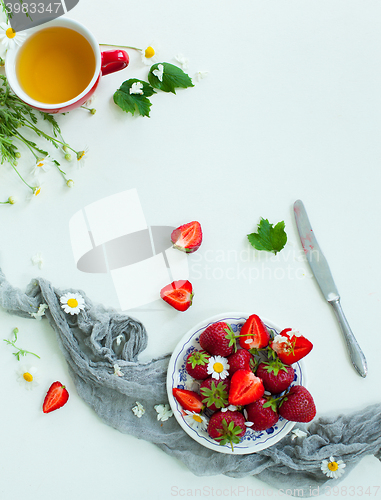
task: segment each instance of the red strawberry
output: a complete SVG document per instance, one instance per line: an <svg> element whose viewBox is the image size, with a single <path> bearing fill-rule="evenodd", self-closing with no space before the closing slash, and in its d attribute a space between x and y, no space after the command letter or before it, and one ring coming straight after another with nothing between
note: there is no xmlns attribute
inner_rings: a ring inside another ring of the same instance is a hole
<svg viewBox="0 0 381 500"><path fill-rule="evenodd" d="M276 353L282 362L289 365L295 363L307 355L313 349L313 344L303 336L290 335L286 332L292 332L291 327L280 332L269 345Z"/></svg>
<svg viewBox="0 0 381 500"><path fill-rule="evenodd" d="M207 369L210 356L206 351L200 351L196 350L188 355L185 366L186 370L189 375L197 380L203 380L210 376L209 375Z"/></svg>
<svg viewBox="0 0 381 500"><path fill-rule="evenodd" d="M216 380L211 377L209 377L201 383L200 388L200 393L202 397L202 400L206 407L212 411L216 411L221 408L225 407L229 405L228 398L230 383L229 379L221 380Z"/></svg>
<svg viewBox="0 0 381 500"><path fill-rule="evenodd" d="M231 379L229 394L229 403L238 406L242 406L254 402L262 397L264 393L264 387L261 379L255 376L252 371L240 369L234 373Z"/></svg>
<svg viewBox="0 0 381 500"><path fill-rule="evenodd" d="M218 441L222 445L230 443L233 452L234 450L233 443L237 445L240 441L240 438L243 437L246 431L245 419L240 412L227 410L226 412L219 411L213 414L209 422L207 430L210 437Z"/></svg>
<svg viewBox="0 0 381 500"><path fill-rule="evenodd" d="M69 394L67 390L64 385L57 381L52 384L49 389L45 397L43 404L43 412L48 413L58 409L65 405L69 398Z"/></svg>
<svg viewBox="0 0 381 500"><path fill-rule="evenodd" d="M160 295L162 299L176 309L182 312L187 310L192 304L193 296L193 291L192 284L188 281L181 280L179 281L175 281L170 284L166 286L160 291Z"/></svg>
<svg viewBox="0 0 381 500"><path fill-rule="evenodd" d="M256 373L256 375L262 379L265 390L270 392L272 394L279 394L287 389L294 380L295 371L291 366L285 365L278 359L267 362L261 362L258 366Z"/></svg>
<svg viewBox="0 0 381 500"><path fill-rule="evenodd" d="M250 349L255 348L260 349L265 347L269 344L270 337L269 333L266 327L261 320L257 315L251 315L246 321L242 327L240 334L239 342L242 348L246 349Z"/></svg>
<svg viewBox="0 0 381 500"><path fill-rule="evenodd" d="M279 415L288 420L298 422L309 422L316 416L316 409L314 401L310 393L304 386L297 385L290 388L289 392L284 396L282 396L278 411Z"/></svg>
<svg viewBox="0 0 381 500"><path fill-rule="evenodd" d="M196 251L200 246L202 242L202 231L200 223L196 221L192 221L179 227L172 232L171 236L171 240L174 245L174 248L176 248L187 253L191 253Z"/></svg>
<svg viewBox="0 0 381 500"><path fill-rule="evenodd" d="M204 406L200 395L193 391L188 390L184 389L174 388L172 390L172 394L185 410L193 411L194 412L199 413L203 410Z"/></svg>
<svg viewBox="0 0 381 500"><path fill-rule="evenodd" d="M199 340L200 346L205 350L212 355L219 355L225 357L229 356L236 348L236 336L230 326L224 322L218 322L210 325L201 333Z"/></svg>
<svg viewBox="0 0 381 500"><path fill-rule="evenodd" d="M253 370L255 367L255 358L250 354L248 350L244 349L239 349L238 351L232 354L228 357L229 369L229 375L232 375L239 369Z"/></svg>
<svg viewBox="0 0 381 500"><path fill-rule="evenodd" d="M249 427L255 431L260 431L265 430L273 426L278 420L279 416L276 410L276 404L273 399L272 402L267 399L262 397L257 401L246 406L245 409L247 412L247 420L253 423L253 425Z"/></svg>

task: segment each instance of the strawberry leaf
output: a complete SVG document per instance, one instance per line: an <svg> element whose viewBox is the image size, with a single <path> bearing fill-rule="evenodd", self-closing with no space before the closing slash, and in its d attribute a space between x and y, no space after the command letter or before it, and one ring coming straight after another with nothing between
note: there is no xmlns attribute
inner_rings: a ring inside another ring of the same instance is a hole
<svg viewBox="0 0 381 500"><path fill-rule="evenodd" d="M252 233L247 236L250 243L254 248L260 251L266 251L275 253L275 254L283 249L287 241L287 236L284 230L285 226L284 221L277 223L275 227L266 219L261 218L257 228L257 232Z"/></svg>
<svg viewBox="0 0 381 500"><path fill-rule="evenodd" d="M149 117L151 103L148 97L152 96L156 92L148 83L137 79L129 79L123 83L119 89L113 94L114 102L124 111L133 115L137 112L139 115ZM134 83L139 83L143 86L141 88L142 94L134 93L129 93Z"/></svg>
<svg viewBox="0 0 381 500"><path fill-rule="evenodd" d="M156 88L165 92L171 92L176 94L175 89L178 88L186 88L194 86L190 77L178 67L169 63L156 63L151 67L148 76L149 82L153 88ZM158 76L160 73L162 69L162 76Z"/></svg>

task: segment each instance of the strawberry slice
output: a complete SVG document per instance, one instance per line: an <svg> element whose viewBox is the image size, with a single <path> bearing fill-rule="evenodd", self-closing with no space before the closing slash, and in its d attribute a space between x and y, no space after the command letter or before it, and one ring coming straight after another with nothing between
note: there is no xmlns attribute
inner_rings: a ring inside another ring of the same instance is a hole
<svg viewBox="0 0 381 500"><path fill-rule="evenodd" d="M65 405L68 400L69 396L68 392L64 385L57 381L53 383L50 387L44 400L43 407L43 412L48 413L58 409Z"/></svg>
<svg viewBox="0 0 381 500"><path fill-rule="evenodd" d="M269 333L266 327L258 316L254 314L249 317L244 324L241 329L239 342L241 347L248 350L254 348L260 349L265 347L269 344L270 337Z"/></svg>
<svg viewBox="0 0 381 500"><path fill-rule="evenodd" d="M186 389L173 388L172 393L175 398L181 405L185 410L193 411L194 412L199 413L203 410L204 406L202 399L200 395L193 391L187 390Z"/></svg>
<svg viewBox="0 0 381 500"><path fill-rule="evenodd" d="M281 361L285 364L290 365L297 362L308 354L313 349L313 344L308 339L303 336L298 336L294 334L290 334L287 332L292 332L292 328L288 328L281 331L279 335L275 336L274 340L270 343L270 347L275 351Z"/></svg>
<svg viewBox="0 0 381 500"><path fill-rule="evenodd" d="M239 369L233 375L231 379L229 394L229 403L236 406L243 406L254 402L260 399L264 393L264 387L262 381L258 376L257 378L251 370Z"/></svg>
<svg viewBox="0 0 381 500"><path fill-rule="evenodd" d="M162 299L177 310L182 312L187 310L192 304L193 296L194 296L192 284L188 281L181 280L179 281L175 281L170 284L166 286L160 291L160 295Z"/></svg>
<svg viewBox="0 0 381 500"><path fill-rule="evenodd" d="M171 240L175 248L176 248L187 253L191 253L196 251L200 246L202 242L202 231L200 223L196 221L192 221L181 226L174 230L171 234Z"/></svg>

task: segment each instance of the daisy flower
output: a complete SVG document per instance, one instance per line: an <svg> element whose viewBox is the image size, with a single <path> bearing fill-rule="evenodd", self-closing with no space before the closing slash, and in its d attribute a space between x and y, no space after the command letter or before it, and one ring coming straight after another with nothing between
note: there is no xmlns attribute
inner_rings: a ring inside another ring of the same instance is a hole
<svg viewBox="0 0 381 500"><path fill-rule="evenodd" d="M119 377L125 376L124 375L124 374L121 370L118 364L114 364L113 366L114 370L114 375L118 376Z"/></svg>
<svg viewBox="0 0 381 500"><path fill-rule="evenodd" d="M154 408L158 414L157 416L157 420L164 421L173 416L173 412L170 408L170 404L158 404L160 405L155 405Z"/></svg>
<svg viewBox="0 0 381 500"><path fill-rule="evenodd" d="M33 199L37 197L41 192L41 185L37 185L35 186L31 186L32 192L32 194L27 198L32 199Z"/></svg>
<svg viewBox="0 0 381 500"><path fill-rule="evenodd" d="M347 465L341 460L335 461L334 457L332 456L331 456L329 461L325 460L322 461L321 465L321 469L324 474L329 477L332 478L336 479L340 477L345 472L344 469Z"/></svg>
<svg viewBox="0 0 381 500"><path fill-rule="evenodd" d="M158 69L153 70L152 73L152 74L158 78L161 83L163 81L164 67L162 64L159 64L157 68Z"/></svg>
<svg viewBox="0 0 381 500"><path fill-rule="evenodd" d="M140 50L142 61L145 65L151 65L157 62L157 55L155 49L150 45L144 50Z"/></svg>
<svg viewBox="0 0 381 500"><path fill-rule="evenodd" d="M137 402L136 403L136 407L135 405L132 409L133 414L139 418L141 418L145 412L145 410L141 403Z"/></svg>
<svg viewBox="0 0 381 500"><path fill-rule="evenodd" d="M26 37L25 33L18 33L13 29L9 23L1 22L0 25L0 41L3 46L6 50L15 48L23 43Z"/></svg>
<svg viewBox="0 0 381 500"><path fill-rule="evenodd" d="M23 366L18 369L17 374L18 375L17 380L20 384L24 386L27 390L31 390L38 385L39 385L38 377L36 376L37 368L36 368L32 366L26 367L28 366Z"/></svg>
<svg viewBox="0 0 381 500"><path fill-rule="evenodd" d="M43 257L40 251L33 256L32 255L31 260L32 264L38 266L40 270L43 266Z"/></svg>
<svg viewBox="0 0 381 500"><path fill-rule="evenodd" d="M36 162L35 166L33 168L31 173L36 176L43 172L41 171L46 172L51 169L52 166L54 166L54 162L52 158L48 155L44 158L39 158Z"/></svg>
<svg viewBox="0 0 381 500"><path fill-rule="evenodd" d="M223 380L229 375L228 371L230 367L228 363L227 359L221 356L214 356L209 359L207 368L207 372L211 375L213 379L219 380Z"/></svg>
<svg viewBox="0 0 381 500"><path fill-rule="evenodd" d="M208 420L203 416L198 413L187 410L185 410L184 420L192 429L197 430L203 431L207 429L208 424Z"/></svg>
<svg viewBox="0 0 381 500"><path fill-rule="evenodd" d="M39 321L41 320L42 316L46 315L45 314L45 310L48 309L48 305L46 304L40 304L39 308L37 312L38 313L29 313L32 317Z"/></svg>
<svg viewBox="0 0 381 500"><path fill-rule="evenodd" d="M64 309L65 313L70 313L71 315L78 314L85 308L85 302L83 298L80 294L74 293L69 292L60 297L61 307Z"/></svg>

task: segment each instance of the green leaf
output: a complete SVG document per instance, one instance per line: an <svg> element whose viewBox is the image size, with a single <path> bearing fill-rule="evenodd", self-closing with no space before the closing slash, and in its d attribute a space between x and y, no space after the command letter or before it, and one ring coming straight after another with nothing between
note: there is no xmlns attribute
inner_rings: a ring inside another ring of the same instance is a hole
<svg viewBox="0 0 381 500"><path fill-rule="evenodd" d="M136 79L129 79L123 83L119 89L113 94L114 102L124 111L133 115L137 112L139 115L149 117L150 108L152 104L148 98L157 92L146 82ZM133 84L138 82L142 83L142 94L138 94L130 93Z"/></svg>
<svg viewBox="0 0 381 500"><path fill-rule="evenodd" d="M284 221L277 223L275 227L266 219L261 218L259 225L258 223L257 233L252 233L247 236L250 243L254 248L260 251L267 251L275 253L275 254L283 249L287 241L287 236L284 230L285 226Z"/></svg>
<svg viewBox="0 0 381 500"><path fill-rule="evenodd" d="M156 88L165 92L171 92L176 94L175 89L178 88L186 88L194 86L190 77L185 73L178 67L169 63L156 63L151 67L148 75L148 79L152 87ZM162 80L154 73L158 71L163 69Z"/></svg>

